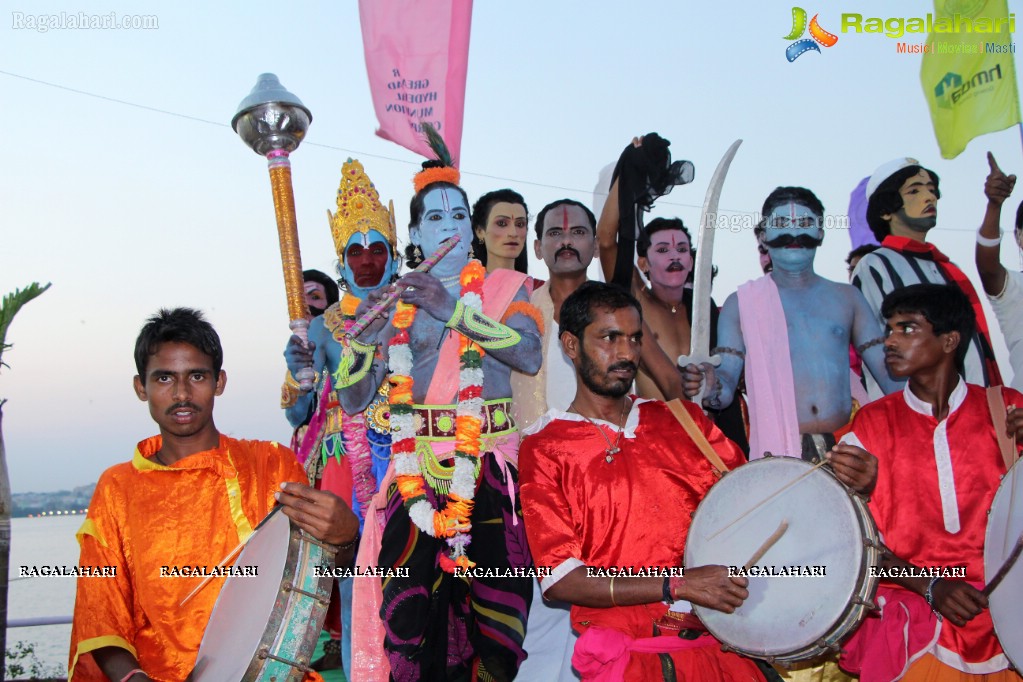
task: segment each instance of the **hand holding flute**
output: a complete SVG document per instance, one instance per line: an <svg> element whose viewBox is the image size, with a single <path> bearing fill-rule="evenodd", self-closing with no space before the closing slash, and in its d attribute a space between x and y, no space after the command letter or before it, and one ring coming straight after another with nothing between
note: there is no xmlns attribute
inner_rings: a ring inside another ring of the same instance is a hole
<svg viewBox="0 0 1023 682"><path fill-rule="evenodd" d="M386 310L399 298L408 303L423 307L426 312L441 320L444 308L449 307L448 318L453 311L454 303L440 282L425 274L455 247L460 241L460 235L455 235L447 240L412 272L399 279L392 287L371 292L359 307L359 316L356 322L346 335L349 338L356 338L366 330L370 330L370 336L376 336L384 325L379 319L387 320Z"/></svg>

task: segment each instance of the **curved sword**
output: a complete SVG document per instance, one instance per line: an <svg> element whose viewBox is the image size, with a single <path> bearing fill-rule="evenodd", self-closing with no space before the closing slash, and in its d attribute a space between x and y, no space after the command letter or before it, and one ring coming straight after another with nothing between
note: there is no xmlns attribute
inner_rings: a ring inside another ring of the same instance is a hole
<svg viewBox="0 0 1023 682"><path fill-rule="evenodd" d="M679 356L677 363L680 367L708 362L715 366L720 363L720 355L710 356L710 320L713 249L716 227L718 206L723 184L731 163L743 139L739 138L730 146L721 159L710 181L702 210L700 229L698 239L694 278L694 288L690 350L689 354ZM702 407L702 400L706 390L705 384L692 400Z"/></svg>

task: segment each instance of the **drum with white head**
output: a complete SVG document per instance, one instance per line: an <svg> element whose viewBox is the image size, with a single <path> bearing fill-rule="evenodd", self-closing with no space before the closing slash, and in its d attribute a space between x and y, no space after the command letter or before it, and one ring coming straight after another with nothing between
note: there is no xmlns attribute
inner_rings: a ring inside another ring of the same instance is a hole
<svg viewBox="0 0 1023 682"><path fill-rule="evenodd" d="M1023 532L1023 459L1017 461L1002 479L991 506L985 538L984 555L985 578L988 583L1005 563ZM996 634L1006 655L1017 670L1023 669L1023 611L1019 606L1023 601L1023 560L1019 558L989 596L989 606Z"/></svg>
<svg viewBox="0 0 1023 682"><path fill-rule="evenodd" d="M842 641L853 631L871 607L878 580L868 570L878 562L880 542L876 527L863 500L848 490L826 467L816 467L797 458L770 457L747 463L726 474L708 492L696 510L688 534L685 556L685 566L726 565L749 578L749 597L732 615L694 604L694 612L714 636L733 651L781 664L811 659L838 649ZM768 539L781 534L749 571L740 571Z"/></svg>
<svg viewBox="0 0 1023 682"><path fill-rule="evenodd" d="M226 580L213 610L200 647L193 677L194 682L298 682L304 678L325 618L331 590L334 548L319 542L293 524L277 507L260 525L236 561L235 566L258 566L257 576L231 577Z"/></svg>

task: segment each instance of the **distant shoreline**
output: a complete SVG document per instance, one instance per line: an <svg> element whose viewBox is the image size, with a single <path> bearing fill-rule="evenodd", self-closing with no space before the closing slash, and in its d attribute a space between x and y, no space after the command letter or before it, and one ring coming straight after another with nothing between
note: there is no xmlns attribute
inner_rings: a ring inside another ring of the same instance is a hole
<svg viewBox="0 0 1023 682"><path fill-rule="evenodd" d="M12 507L11 518L19 518L54 517L85 514L92 497L96 484L92 483L75 489L40 493L35 492L23 493L13 493L12 498Z"/></svg>

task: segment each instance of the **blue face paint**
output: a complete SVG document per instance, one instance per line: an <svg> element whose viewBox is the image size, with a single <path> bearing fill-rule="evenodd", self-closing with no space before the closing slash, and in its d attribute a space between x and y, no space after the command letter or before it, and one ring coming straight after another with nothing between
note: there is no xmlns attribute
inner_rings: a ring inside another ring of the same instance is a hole
<svg viewBox="0 0 1023 682"><path fill-rule="evenodd" d="M467 261L473 235L469 209L461 193L454 189L443 187L428 191L423 198L423 214L418 225L410 234L411 241L419 245L425 257L430 257L445 240L456 234L460 235L461 241L442 261L442 263L458 263L459 270Z"/></svg>
<svg viewBox="0 0 1023 682"><path fill-rule="evenodd" d="M823 230L820 224L820 219L812 210L800 203L790 202L775 207L767 217L764 241L773 265L776 269L794 272L805 270L811 267L816 253L816 246L809 246L807 237L818 242L823 241ZM778 245L793 240L786 246Z"/></svg>

